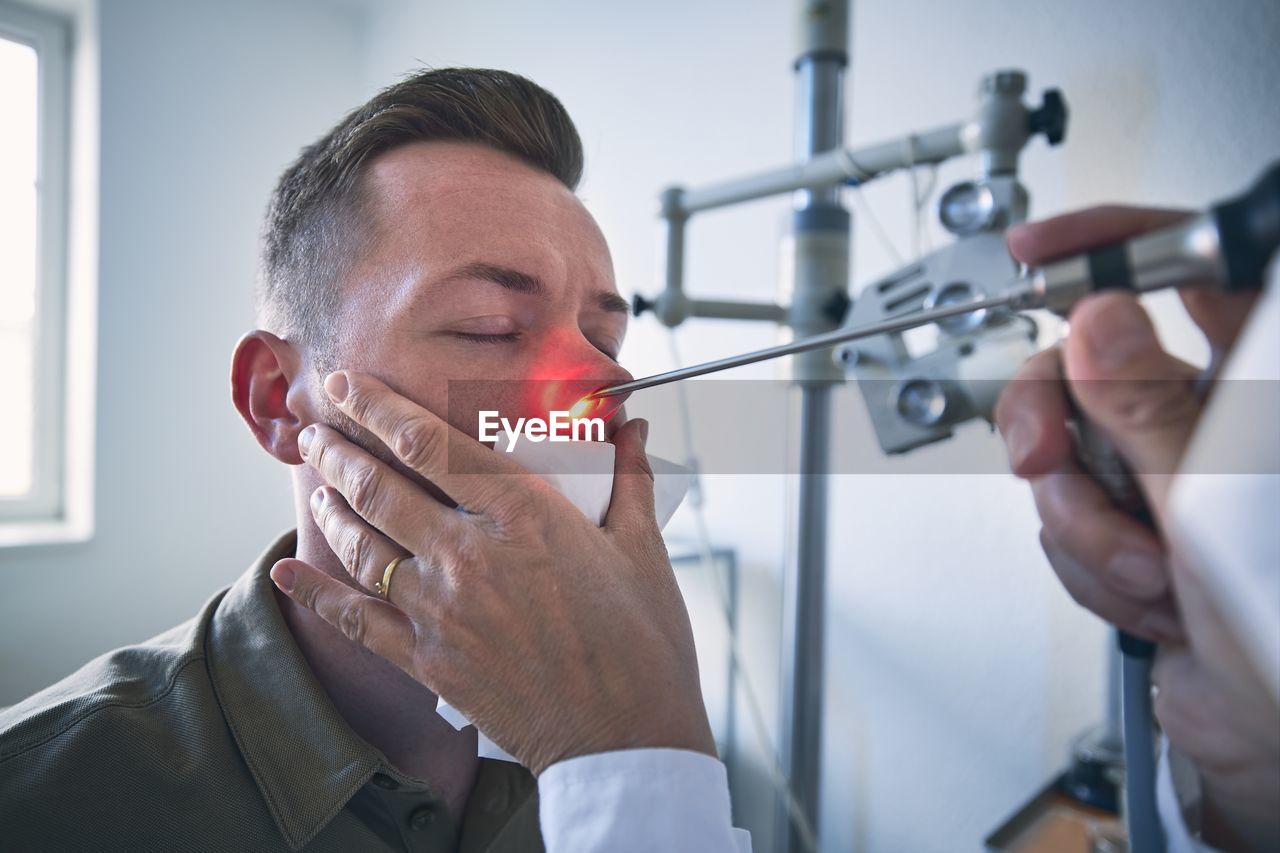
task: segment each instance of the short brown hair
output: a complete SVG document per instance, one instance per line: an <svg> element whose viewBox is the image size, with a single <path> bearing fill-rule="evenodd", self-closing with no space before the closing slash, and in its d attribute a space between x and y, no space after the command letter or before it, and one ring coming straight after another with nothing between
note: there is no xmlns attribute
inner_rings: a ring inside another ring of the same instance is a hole
<svg viewBox="0 0 1280 853"><path fill-rule="evenodd" d="M326 332L338 301L338 284L361 248L363 235L361 179L368 164L380 154L409 143L425 141L467 141L507 153L556 178L575 191L583 170L582 144L574 124L557 98L530 80L509 72L485 69L449 68L420 71L385 89L343 118L329 133L305 149L281 177L271 197L264 226L257 300L259 322L283 337L293 336L327 354L329 350Z"/></svg>

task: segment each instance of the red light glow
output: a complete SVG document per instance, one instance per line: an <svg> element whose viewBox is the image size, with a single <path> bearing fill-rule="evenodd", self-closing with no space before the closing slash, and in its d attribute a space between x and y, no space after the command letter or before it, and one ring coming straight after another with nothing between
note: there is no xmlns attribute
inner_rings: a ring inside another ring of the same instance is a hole
<svg viewBox="0 0 1280 853"><path fill-rule="evenodd" d="M527 377L526 390L523 395L521 411L544 418L552 411L567 411L572 419L599 418L608 421L620 407L626 397L594 398L584 396L609 383L597 373L597 368L576 354L581 352L576 343L565 339L564 334L550 334L547 338L533 369Z"/></svg>
<svg viewBox="0 0 1280 853"><path fill-rule="evenodd" d="M583 397L574 404L568 411L571 418L578 419L588 417L591 413L598 405L600 401L589 397Z"/></svg>

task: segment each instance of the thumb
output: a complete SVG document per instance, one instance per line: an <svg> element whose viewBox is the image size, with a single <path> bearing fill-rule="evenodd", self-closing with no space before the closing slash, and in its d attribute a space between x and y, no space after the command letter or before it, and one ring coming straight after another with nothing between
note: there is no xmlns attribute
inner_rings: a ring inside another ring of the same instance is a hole
<svg viewBox="0 0 1280 853"><path fill-rule="evenodd" d="M1064 365L1069 385L1082 415L1105 433L1115 444L1136 475L1153 511L1161 513L1172 477L1177 470L1202 406L1194 390L1195 369L1162 350L1149 317L1132 295L1109 293L1083 300L1070 317L1073 332L1064 346Z"/></svg>
<svg viewBox="0 0 1280 853"><path fill-rule="evenodd" d="M654 493L654 475L645 451L649 425L643 418L625 423L614 436L612 441L616 451L611 503L604 523L607 528L634 528L639 526L655 524Z"/></svg>

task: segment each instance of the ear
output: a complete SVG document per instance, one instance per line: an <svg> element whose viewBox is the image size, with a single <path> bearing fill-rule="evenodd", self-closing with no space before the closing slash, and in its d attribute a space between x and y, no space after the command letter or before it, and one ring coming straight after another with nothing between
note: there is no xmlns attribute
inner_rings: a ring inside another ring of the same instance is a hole
<svg viewBox="0 0 1280 853"><path fill-rule="evenodd" d="M307 409L308 389L302 385L301 367L302 358L293 345L266 331L256 330L245 334L237 344L232 359L230 380L233 404L261 446L277 460L290 465L303 464L297 446L298 433L317 418Z"/></svg>

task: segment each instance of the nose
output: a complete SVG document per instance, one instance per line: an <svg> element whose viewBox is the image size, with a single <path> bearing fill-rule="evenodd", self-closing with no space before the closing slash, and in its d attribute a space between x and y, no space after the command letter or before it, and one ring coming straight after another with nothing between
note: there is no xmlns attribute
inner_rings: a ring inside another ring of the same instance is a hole
<svg viewBox="0 0 1280 853"><path fill-rule="evenodd" d="M576 330L572 333L550 336L528 378L534 380L529 386L526 410L544 417L551 411L568 411L575 417L611 418L625 400L625 395L596 400L583 401L591 392L630 380L631 374L593 345Z"/></svg>
<svg viewBox="0 0 1280 853"><path fill-rule="evenodd" d="M615 414L630 396L630 392L605 398L588 399L588 395L598 390L633 380L632 374L616 362L595 350L593 370L589 374L585 374L566 383L566 397L572 401L569 410L573 417L599 417L608 420Z"/></svg>

